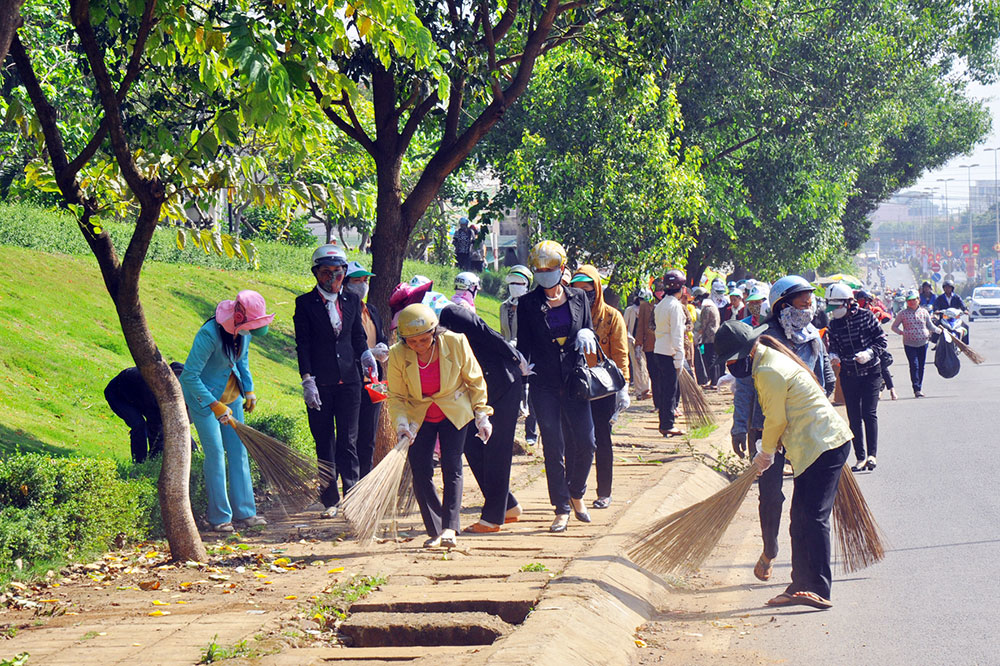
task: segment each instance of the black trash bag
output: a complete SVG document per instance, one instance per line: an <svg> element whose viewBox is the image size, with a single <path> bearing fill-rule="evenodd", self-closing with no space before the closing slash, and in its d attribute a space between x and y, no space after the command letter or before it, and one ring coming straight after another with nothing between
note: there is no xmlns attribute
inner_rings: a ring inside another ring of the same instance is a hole
<svg viewBox="0 0 1000 666"><path fill-rule="evenodd" d="M934 364L940 376L947 379L953 378L959 373L961 364L955 344L950 335L942 335L935 348Z"/></svg>

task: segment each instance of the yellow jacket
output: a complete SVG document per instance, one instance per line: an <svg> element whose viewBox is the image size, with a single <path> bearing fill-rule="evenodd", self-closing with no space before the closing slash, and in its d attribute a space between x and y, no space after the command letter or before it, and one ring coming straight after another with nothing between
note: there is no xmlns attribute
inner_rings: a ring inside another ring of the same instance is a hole
<svg viewBox="0 0 1000 666"><path fill-rule="evenodd" d="M827 450L835 449L852 439L852 433L848 425L832 406L814 376L797 363L780 352L758 343L753 361L752 372L755 386L764 416L764 423L761 448L772 455L776 450L780 440L792 465L795 477L799 475Z"/></svg>
<svg viewBox="0 0 1000 666"><path fill-rule="evenodd" d="M435 402L455 428L462 428L472 420L475 412L493 413L492 408L487 405L487 387L480 367L465 336L445 331L437 335L438 355L441 379L440 391L432 395L423 397L416 354L401 340L390 349L387 374L389 415L395 425L409 422L421 424L431 404Z"/></svg>
<svg viewBox="0 0 1000 666"><path fill-rule="evenodd" d="M622 313L605 303L600 275L595 266L585 264L579 267L574 274L585 274L593 280L596 295L595 300L591 308L593 327L601 349L621 371L627 384L629 379L628 335ZM598 361L598 354L587 354L586 359L590 367L594 367Z"/></svg>

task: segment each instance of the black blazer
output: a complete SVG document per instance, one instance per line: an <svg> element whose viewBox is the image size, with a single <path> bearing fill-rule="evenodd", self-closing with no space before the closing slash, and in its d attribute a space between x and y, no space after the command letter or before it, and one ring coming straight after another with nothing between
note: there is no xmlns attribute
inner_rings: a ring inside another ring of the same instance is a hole
<svg viewBox="0 0 1000 666"><path fill-rule="evenodd" d="M456 333L464 334L483 372L487 387L489 405L501 398L512 385L521 381L520 360L514 348L498 333L489 327L479 316L460 306L447 306L440 314L441 325Z"/></svg>
<svg viewBox="0 0 1000 666"><path fill-rule="evenodd" d="M161 418L159 408L155 398L137 367L130 367L122 371L107 384L105 391L105 396L114 396L139 410L147 421L159 423Z"/></svg>
<svg viewBox="0 0 1000 666"><path fill-rule="evenodd" d="M335 334L322 296L316 288L296 298L293 318L300 375L310 374L316 378L317 384L330 385L341 383L360 383L360 356L367 348L367 339L361 321L360 313L361 301L357 295L341 291L338 298L341 307L342 327L340 336Z"/></svg>
<svg viewBox="0 0 1000 666"><path fill-rule="evenodd" d="M543 289L539 286L518 299L517 319L518 333L517 348L534 366L534 374L529 377L529 384L551 388L562 388L575 367L585 364L585 359L574 350L577 333L584 328L592 329L591 308L584 291L575 288L565 287L571 318L571 329L564 345L560 346L550 333L546 317L550 309Z"/></svg>

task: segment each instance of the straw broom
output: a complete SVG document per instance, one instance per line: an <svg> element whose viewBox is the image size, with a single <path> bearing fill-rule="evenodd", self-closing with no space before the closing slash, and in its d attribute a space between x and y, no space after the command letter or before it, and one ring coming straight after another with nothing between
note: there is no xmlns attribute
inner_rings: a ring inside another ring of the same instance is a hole
<svg viewBox="0 0 1000 666"><path fill-rule="evenodd" d="M863 569L884 559L885 551L882 532L873 517L854 475L849 466L845 464L840 477L833 512L838 551L844 573L851 573Z"/></svg>
<svg viewBox="0 0 1000 666"><path fill-rule="evenodd" d="M274 438L230 417L228 422L235 432L260 470L265 481L274 491L279 502L284 509L291 508L299 510L314 502L319 495L319 481L327 482L331 476L329 470L324 470L322 465L317 474L317 461L305 455Z"/></svg>
<svg viewBox="0 0 1000 666"><path fill-rule="evenodd" d="M407 451L412 440L404 436L382 459L372 471L351 488L339 504L342 514L355 531L359 541L365 546L373 542L379 525L391 508L395 512L400 492L400 487L407 461Z"/></svg>
<svg viewBox="0 0 1000 666"><path fill-rule="evenodd" d="M678 511L650 526L636 540L629 550L628 555L633 562L654 572L663 573L694 571L702 564L720 540L758 476L758 468L752 464L730 485L706 499L685 509Z"/></svg>
<svg viewBox="0 0 1000 666"><path fill-rule="evenodd" d="M707 402L703 393L696 381L687 371L681 370L679 374L678 384L684 412L690 429L713 425L715 421L710 407Z"/></svg>
<svg viewBox="0 0 1000 666"><path fill-rule="evenodd" d="M953 339L959 351L966 355L973 363L978 364L984 363L985 359L982 355L965 343L957 336L953 336Z"/></svg>

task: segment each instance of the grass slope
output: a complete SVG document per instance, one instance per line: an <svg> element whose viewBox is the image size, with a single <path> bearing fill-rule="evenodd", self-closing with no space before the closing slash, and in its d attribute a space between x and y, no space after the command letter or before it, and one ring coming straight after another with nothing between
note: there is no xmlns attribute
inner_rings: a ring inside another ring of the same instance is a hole
<svg viewBox="0 0 1000 666"><path fill-rule="evenodd" d="M102 389L120 370L133 364L95 261L91 257L54 254L16 247L0 247L0 454L16 450L129 459L127 427L107 408ZM277 315L268 335L252 342L250 364L256 383L260 415L280 414L306 421L297 371L292 322L295 297L315 284L306 268L298 274L275 272L249 272L152 261L144 266L141 291L145 314L158 346L166 359L184 361L198 327L213 314L217 301L234 297L238 289L257 289L267 300L269 310ZM404 280L416 272L429 276L450 296L455 269L407 261ZM499 300L482 293L477 300L481 314L491 326L498 327ZM304 268L311 248L302 249Z"/></svg>

